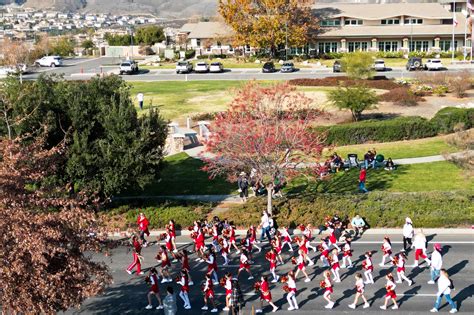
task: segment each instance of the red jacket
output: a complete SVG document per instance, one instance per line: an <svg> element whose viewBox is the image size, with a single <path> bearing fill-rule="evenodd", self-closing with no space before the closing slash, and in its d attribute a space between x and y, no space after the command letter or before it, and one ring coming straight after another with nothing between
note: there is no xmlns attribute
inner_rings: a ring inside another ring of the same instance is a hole
<svg viewBox="0 0 474 315"><path fill-rule="evenodd" d="M366 170L364 167L360 172L359 177L359 181L364 182L366 181Z"/></svg>
<svg viewBox="0 0 474 315"><path fill-rule="evenodd" d="M137 219L137 223L141 231L147 231L148 229L149 222L147 218L145 216L142 218L139 216Z"/></svg>

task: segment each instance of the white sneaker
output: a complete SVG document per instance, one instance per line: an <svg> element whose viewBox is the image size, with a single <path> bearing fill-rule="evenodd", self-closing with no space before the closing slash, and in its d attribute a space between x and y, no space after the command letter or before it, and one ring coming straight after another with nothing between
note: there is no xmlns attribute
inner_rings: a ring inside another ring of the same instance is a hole
<svg viewBox="0 0 474 315"><path fill-rule="evenodd" d="M258 248L259 254L262 250L262 248Z"/></svg>
<svg viewBox="0 0 474 315"><path fill-rule="evenodd" d="M158 310L159 310L163 309L163 305L160 305L155 308Z"/></svg>
<svg viewBox="0 0 474 315"><path fill-rule="evenodd" d="M163 278L161 282L162 284L167 282L167 279Z"/></svg>
<svg viewBox="0 0 474 315"><path fill-rule="evenodd" d="M288 311L292 311L296 309L295 308L291 306L292 307L287 308Z"/></svg>
<svg viewBox="0 0 474 315"><path fill-rule="evenodd" d="M338 279L333 282L337 283L340 283L341 281L342 280Z"/></svg>
<svg viewBox="0 0 474 315"><path fill-rule="evenodd" d="M438 312L438 309L434 308L433 308L429 311L433 313Z"/></svg>
<svg viewBox="0 0 474 315"><path fill-rule="evenodd" d="M386 310L386 306L383 305L379 307L381 308L379 309Z"/></svg>
<svg viewBox="0 0 474 315"><path fill-rule="evenodd" d="M191 307L190 305L187 305L183 307L188 310L192 308Z"/></svg>
<svg viewBox="0 0 474 315"><path fill-rule="evenodd" d="M213 282L213 285L217 286L218 284L219 286L219 282Z"/></svg>
<svg viewBox="0 0 474 315"><path fill-rule="evenodd" d="M398 283L398 284L403 282L401 280L397 280L396 283Z"/></svg>
<svg viewBox="0 0 474 315"><path fill-rule="evenodd" d="M451 308L450 313L457 313L457 309L452 309Z"/></svg>
<svg viewBox="0 0 474 315"><path fill-rule="evenodd" d="M340 268L343 269L341 268L346 268L346 265L341 265Z"/></svg>
<svg viewBox="0 0 474 315"><path fill-rule="evenodd" d="M127 273L131 275L132 273L132 271L126 270Z"/></svg>
<svg viewBox="0 0 474 315"><path fill-rule="evenodd" d="M398 309L398 305L395 305L390 308L394 310Z"/></svg>
<svg viewBox="0 0 474 315"><path fill-rule="evenodd" d="M278 282L277 278L274 278L271 282L271 283L275 283Z"/></svg>
<svg viewBox="0 0 474 315"><path fill-rule="evenodd" d="M278 307L274 307L272 311L272 312L276 312L278 309Z"/></svg>
<svg viewBox="0 0 474 315"><path fill-rule="evenodd" d="M297 304L295 307L295 310L298 310L299 308Z"/></svg>
<svg viewBox="0 0 474 315"><path fill-rule="evenodd" d="M255 277L251 276L247 278L249 279L247 280L250 280L255 279L253 278Z"/></svg>
<svg viewBox="0 0 474 315"><path fill-rule="evenodd" d="M237 250L236 254L240 254L240 250Z"/></svg>
<svg viewBox="0 0 474 315"><path fill-rule="evenodd" d="M218 310L217 308L213 308L211 311L211 313L215 313L219 311Z"/></svg>
<svg viewBox="0 0 474 315"><path fill-rule="evenodd" d="M313 266L314 264L314 262L312 261L310 261L309 266Z"/></svg>
<svg viewBox="0 0 474 315"><path fill-rule="evenodd" d="M350 265L347 267L348 269L353 268L353 265Z"/></svg>
<svg viewBox="0 0 474 315"><path fill-rule="evenodd" d="M369 303L364 303L363 308L367 308L371 306L370 305Z"/></svg>
<svg viewBox="0 0 474 315"><path fill-rule="evenodd" d="M262 310L260 309L256 309L255 312L258 313L262 313Z"/></svg>
<svg viewBox="0 0 474 315"><path fill-rule="evenodd" d="M190 287L191 286L195 284L193 283L195 282L191 281L188 283Z"/></svg>
<svg viewBox="0 0 474 315"><path fill-rule="evenodd" d="M172 280L173 279L169 278L165 281L169 283L170 282L172 282Z"/></svg>
<svg viewBox="0 0 474 315"><path fill-rule="evenodd" d="M412 286L413 282L411 279L408 284L410 286Z"/></svg>
<svg viewBox="0 0 474 315"><path fill-rule="evenodd" d="M371 282L369 281L364 281L364 284L371 284Z"/></svg>
<svg viewBox="0 0 474 315"><path fill-rule="evenodd" d="M144 275L144 272L140 272L139 275Z"/></svg>
<svg viewBox="0 0 474 315"><path fill-rule="evenodd" d="M332 302L328 303L325 307L325 308L330 309L332 309L334 305L334 302Z"/></svg>
<svg viewBox="0 0 474 315"><path fill-rule="evenodd" d="M350 307L348 308L354 309L357 307L353 304L351 304L347 306Z"/></svg>
<svg viewBox="0 0 474 315"><path fill-rule="evenodd" d="M179 250L175 249L174 248L173 253L177 253L178 251Z"/></svg>
<svg viewBox="0 0 474 315"><path fill-rule="evenodd" d="M152 305L148 305L144 308L148 310L149 310L153 308L153 306Z"/></svg>
<svg viewBox="0 0 474 315"><path fill-rule="evenodd" d="M380 267L384 267L386 265L381 263L379 265Z"/></svg>
<svg viewBox="0 0 474 315"><path fill-rule="evenodd" d="M224 311L229 311L229 308L228 307L224 307L223 310Z"/></svg>
<svg viewBox="0 0 474 315"><path fill-rule="evenodd" d="M208 310L208 305L207 307L206 305L202 307L201 310Z"/></svg>
<svg viewBox="0 0 474 315"><path fill-rule="evenodd" d="M308 278L307 278L303 281L305 282L307 282L305 283L312 281Z"/></svg>
<svg viewBox="0 0 474 315"><path fill-rule="evenodd" d="M434 284L436 283L432 280L431 280L426 283L430 284Z"/></svg>

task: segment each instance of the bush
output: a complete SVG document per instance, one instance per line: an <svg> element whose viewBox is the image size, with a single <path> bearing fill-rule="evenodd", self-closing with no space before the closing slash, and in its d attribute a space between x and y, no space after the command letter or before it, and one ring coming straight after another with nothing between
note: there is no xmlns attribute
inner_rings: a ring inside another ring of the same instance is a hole
<svg viewBox="0 0 474 315"><path fill-rule="evenodd" d="M431 120L432 124L434 125L438 132L443 133L451 133L455 131L456 125L462 123L465 130L469 129L474 127L474 109L470 109L450 107L446 107L437 112L435 116Z"/></svg>
<svg viewBox="0 0 474 315"><path fill-rule="evenodd" d="M326 132L327 135L326 140L327 144L340 145L361 144L369 141L380 142L387 142L403 140L416 139L434 136L438 133L436 128L425 118L415 116L413 117L398 117L394 119L378 121L373 120L329 126L319 127L315 129L319 132Z"/></svg>
<svg viewBox="0 0 474 315"><path fill-rule="evenodd" d="M411 51L413 52L409 52L408 56L411 57L429 58L435 58L436 54L436 52L432 52L418 51Z"/></svg>
<svg viewBox="0 0 474 315"><path fill-rule="evenodd" d="M449 92L449 88L447 86L443 85L438 85L440 86L436 86L433 90L433 93L438 96L443 96L447 93Z"/></svg>
<svg viewBox="0 0 474 315"><path fill-rule="evenodd" d="M361 117L363 111L376 108L375 106L378 102L378 98L375 92L368 88L364 86L354 86L350 87L338 87L337 89L333 90L328 93L328 98L334 105L340 109L346 109L350 110L352 115L353 121L358 121Z"/></svg>
<svg viewBox="0 0 474 315"><path fill-rule="evenodd" d="M421 96L415 94L409 87L403 86L404 87L399 87L391 90L385 93L380 96L380 100L387 102L392 102L396 105L403 106L417 106L419 101L425 101Z"/></svg>
<svg viewBox="0 0 474 315"><path fill-rule="evenodd" d="M462 98L466 96L466 91L472 87L472 82L473 76L466 70L456 75L448 78L448 84L453 93L459 98Z"/></svg>
<svg viewBox="0 0 474 315"><path fill-rule="evenodd" d="M376 53L376 57L379 58L403 58L404 55L402 51L391 52L389 51L380 51Z"/></svg>
<svg viewBox="0 0 474 315"><path fill-rule="evenodd" d="M192 49L193 50L186 50L185 53L185 59L191 59L195 57L196 53L196 51Z"/></svg>
<svg viewBox="0 0 474 315"><path fill-rule="evenodd" d="M474 219L474 193L469 191L452 193L434 192L398 194L394 193L378 192L362 195L358 194L350 195L334 194L306 195L297 197L278 199L274 201L275 209L274 213L276 221L280 227L287 226L294 228L299 224L306 224L310 223L315 226L322 225L325 217L337 213L342 217L347 216L351 218L357 214L361 215L371 227L402 227L407 216L412 218L416 227L432 228L441 227L449 227L470 226ZM247 228L251 224L256 224L260 218L262 209L265 209L265 198L260 198L234 207L225 215L229 220L235 222L238 226Z"/></svg>
<svg viewBox="0 0 474 315"><path fill-rule="evenodd" d="M341 60L341 64L343 69L348 75L350 77L356 79L367 79L371 78L374 74L374 70L372 69L373 59L373 54L366 52L357 52L345 55Z"/></svg>

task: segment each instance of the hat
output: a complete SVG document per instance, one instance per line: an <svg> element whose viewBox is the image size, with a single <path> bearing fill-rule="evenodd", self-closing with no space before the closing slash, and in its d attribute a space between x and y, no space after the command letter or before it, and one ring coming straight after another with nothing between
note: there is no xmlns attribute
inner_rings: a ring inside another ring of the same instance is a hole
<svg viewBox="0 0 474 315"><path fill-rule="evenodd" d="M435 243L434 246L435 251L436 250L440 250L441 248L441 247L440 243Z"/></svg>
<svg viewBox="0 0 474 315"><path fill-rule="evenodd" d="M240 175L241 176L245 176L247 174L245 172L241 172Z"/></svg>
<svg viewBox="0 0 474 315"><path fill-rule="evenodd" d="M411 225L412 221L409 217L406 217L405 221L406 223L410 223Z"/></svg>

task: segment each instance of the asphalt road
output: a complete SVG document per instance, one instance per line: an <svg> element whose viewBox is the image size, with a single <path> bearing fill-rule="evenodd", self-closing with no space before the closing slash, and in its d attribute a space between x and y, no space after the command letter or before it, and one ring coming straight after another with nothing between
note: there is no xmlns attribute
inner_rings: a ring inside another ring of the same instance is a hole
<svg viewBox="0 0 474 315"><path fill-rule="evenodd" d="M398 284L396 290L400 307L398 311L391 310L383 311L378 308L383 302L385 281L383 276L389 271L395 271L389 267L378 267L381 257L380 246L384 235L367 235L352 243L354 251L353 260L357 268L341 270L342 282L335 284L335 290L332 299L338 302L332 310L326 310L319 283L322 278L323 269L319 260L319 253L309 253L317 262L314 266L307 269L312 280L308 283L304 282L302 276L297 280L299 310L292 312L286 310L289 306L281 288L281 283L271 284L271 291L276 305L280 307L278 314L331 314L364 313L381 314L385 313L396 314L426 314L433 306L438 286L426 284L429 279L429 269L422 264L422 268L407 267L407 276L415 282L410 288L406 283ZM130 275L124 271L131 260L131 253L127 247L118 247L111 257L101 258L108 264L114 279L113 285L101 296L87 300L79 310L70 310L66 314L163 314L163 311L144 309L147 304L146 296L148 288L144 281L144 276ZM474 235L428 235L430 251L434 242L440 242L443 247L444 260L443 267L447 269L453 280L456 288L452 295L458 306L459 312L472 314L474 310L474 266L472 262L474 246ZM362 254L369 250L375 251L373 258L375 266L374 274L375 284L366 286L366 295L372 307L363 310L361 305L354 311L346 306L354 301L354 274L361 271ZM194 262L195 255L190 255L191 275L195 284L191 288L190 297L192 306L192 310L184 310L181 298L177 298L178 314L207 314L201 308L203 304L200 286L207 268L205 263ZM259 296L253 292L254 280L248 281L244 272L240 278L240 283L245 296L246 303L243 314L251 314L252 306L259 307ZM256 277L269 273L263 250L261 254L254 253L255 263L250 268ZM222 257L218 256L219 270L219 279L226 272L236 273L238 266L238 255L232 254L230 266L225 267L221 265L223 261ZM155 265L156 245L143 249L145 271ZM277 273L283 275L295 266L290 263L290 254L286 248L282 253L286 264L277 268ZM215 289L220 315L225 313L221 310L225 305L224 291L220 286ZM191 249L190 240L187 236L180 236L177 241L179 247ZM394 253L402 248L401 237L392 237ZM180 264L173 264L173 280L178 274ZM444 301L440 311L446 313L451 309ZM412 265L414 253L410 251L408 264ZM271 312L271 306L264 306L264 313ZM175 290L179 293L179 285L172 283ZM160 292L165 292L165 285L160 284ZM156 307L158 302L154 301Z"/></svg>
<svg viewBox="0 0 474 315"><path fill-rule="evenodd" d="M140 70L139 74L131 75L123 75L124 80L131 81L187 81L210 80L222 81L223 80L286 80L298 78L322 78L330 76L342 76L346 74L342 73L333 73L331 69L314 69L304 68L292 73L283 73L279 72L271 73L262 73L260 69L228 69L223 73L215 73L199 74L195 73L187 74L176 74L173 69L153 70ZM24 79L29 80L37 79L42 74L63 74L67 80L83 80L99 74L106 73L104 74L118 73L118 66L119 58L104 57L92 59L73 59L65 60L64 66L55 68L38 68L36 72L24 75ZM413 77L416 72L409 72L402 68L395 68L384 72L378 72L378 75L383 75L390 78ZM454 67L448 66L447 72L454 73L464 69L458 65ZM474 72L474 66L466 66L468 70Z"/></svg>

